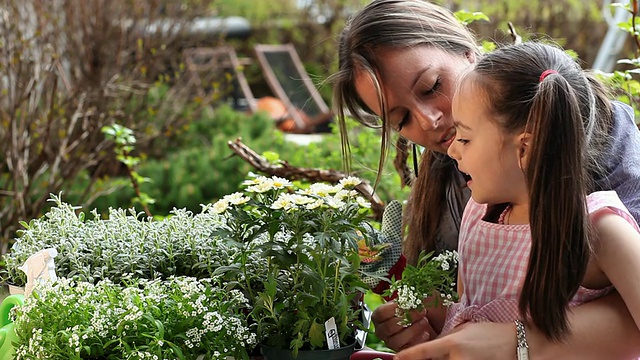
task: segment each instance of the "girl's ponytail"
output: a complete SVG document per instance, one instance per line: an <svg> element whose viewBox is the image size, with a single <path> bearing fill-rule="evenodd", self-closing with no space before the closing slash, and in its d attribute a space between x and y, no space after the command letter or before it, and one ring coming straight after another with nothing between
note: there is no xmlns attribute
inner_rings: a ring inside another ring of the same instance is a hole
<svg viewBox="0 0 640 360"><path fill-rule="evenodd" d="M524 315L528 312L534 324L550 339L559 340L569 332L567 317L567 305L577 291L586 271L590 253L589 230L586 202L587 162L585 158L584 145L585 136L579 96L568 81L559 73L547 75L540 83L538 90L532 101L525 131L530 132L532 140L530 144L525 175L529 189L531 236L532 240L529 264L519 301L519 309Z"/></svg>

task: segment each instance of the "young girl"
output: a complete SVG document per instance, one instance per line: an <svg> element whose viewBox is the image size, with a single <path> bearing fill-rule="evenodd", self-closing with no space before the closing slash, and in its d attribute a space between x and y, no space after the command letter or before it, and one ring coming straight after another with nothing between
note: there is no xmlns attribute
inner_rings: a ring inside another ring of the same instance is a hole
<svg viewBox="0 0 640 360"><path fill-rule="evenodd" d="M467 184L471 191L471 198L464 210L459 239L460 264L459 269L460 302L448 309L442 334L446 334L461 323L484 321L517 323L519 347L524 347L527 337L522 324L532 324L549 339L556 341L566 339L571 330L568 324L568 308L604 295L615 287L625 302L636 324L640 327L640 228L613 190L594 192L594 174L607 171L600 168L602 148L607 141L606 124L597 115L597 108L606 104L597 101L592 89L596 85L569 55L551 45L529 42L499 49L481 58L473 70L464 75L454 96L452 111L457 134L447 153L457 162L459 170L467 175ZM440 346L435 340L399 353L398 359L424 359L444 355L432 352Z"/></svg>

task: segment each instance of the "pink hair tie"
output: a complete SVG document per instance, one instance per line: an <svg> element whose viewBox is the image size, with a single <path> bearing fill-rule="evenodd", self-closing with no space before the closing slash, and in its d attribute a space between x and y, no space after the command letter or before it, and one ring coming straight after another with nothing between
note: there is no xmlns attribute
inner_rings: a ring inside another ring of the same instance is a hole
<svg viewBox="0 0 640 360"><path fill-rule="evenodd" d="M548 75L553 74L557 74L559 73L555 70L549 69L547 70L546 70L540 75L539 82L542 82L545 78Z"/></svg>

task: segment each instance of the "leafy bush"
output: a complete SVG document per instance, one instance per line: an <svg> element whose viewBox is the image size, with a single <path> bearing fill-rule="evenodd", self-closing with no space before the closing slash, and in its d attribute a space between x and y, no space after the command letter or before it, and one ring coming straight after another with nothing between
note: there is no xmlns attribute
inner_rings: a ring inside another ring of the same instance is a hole
<svg viewBox="0 0 640 360"><path fill-rule="evenodd" d="M625 67L625 69L616 70L612 73L608 74L602 74L601 78L609 83L613 88L618 99L623 102L628 104L634 108L636 122L640 129L640 81L638 81L638 73L640 73L640 31L637 25L640 21L640 14L637 0L627 4L619 3L612 4L612 7L622 7L632 14L627 21L619 24L618 27L629 34L632 39L635 46L633 53L626 58L618 59L618 63Z"/></svg>
<svg viewBox="0 0 640 360"><path fill-rule="evenodd" d="M235 111L227 106L222 106L210 114L205 114L197 121L193 121L175 140L173 145L163 149L167 152L162 159L149 159L140 163L136 172L152 181L140 185L140 190L156 200L149 207L154 215L164 216L174 208L184 208L194 211L200 210L200 204L210 203L236 190L252 167L237 157L233 157L227 143L240 136L246 144L256 149L270 149L285 145L281 134L276 128L272 120L262 113L251 115ZM97 197L85 205L97 208L99 212L106 213L109 207L126 208L136 205L130 201L136 196L125 178L111 178L94 185L94 191L98 192L105 191L105 195ZM84 191L88 179L73 188L67 196L71 203L79 203L81 199L78 195ZM110 191L117 186L120 191Z"/></svg>
<svg viewBox="0 0 640 360"><path fill-rule="evenodd" d="M227 143L241 136L243 143L259 153L269 152L276 153L278 158L298 167L341 170L343 166L340 138L336 129L330 134L323 135L321 141L303 145L288 141L283 133L276 129L273 121L262 114L248 115L225 106L189 125L175 140L176 147L168 147L165 159L149 159L141 163L137 170L138 174L152 180L139 186L141 190L155 200L155 204L149 206L155 216L167 215L174 207L197 211L201 204L213 202L232 192L236 191L249 172L255 169L238 157L234 156ZM368 129L351 122L353 146L353 174L374 184L376 179L379 159L381 138L377 130ZM97 208L100 213L106 213L109 207L124 208L135 205L130 201L136 196L125 178L112 178L94 183L95 199L84 205ZM407 199L409 189L400 187L400 178L389 159L385 165L377 193L383 201ZM81 198L76 194L84 192L87 180L78 183L66 197L72 203L79 203ZM119 191L111 191L115 187L120 187Z"/></svg>

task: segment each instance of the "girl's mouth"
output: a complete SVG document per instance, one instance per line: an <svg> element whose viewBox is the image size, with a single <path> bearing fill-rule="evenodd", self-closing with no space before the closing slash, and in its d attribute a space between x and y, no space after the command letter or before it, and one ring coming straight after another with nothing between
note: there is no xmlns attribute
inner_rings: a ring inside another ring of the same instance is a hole
<svg viewBox="0 0 640 360"><path fill-rule="evenodd" d="M472 177L468 174L462 171L460 171L463 177L467 184L471 181L472 181Z"/></svg>

